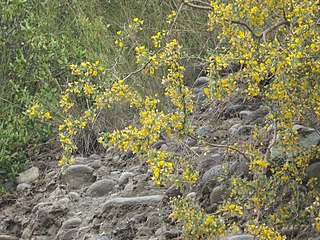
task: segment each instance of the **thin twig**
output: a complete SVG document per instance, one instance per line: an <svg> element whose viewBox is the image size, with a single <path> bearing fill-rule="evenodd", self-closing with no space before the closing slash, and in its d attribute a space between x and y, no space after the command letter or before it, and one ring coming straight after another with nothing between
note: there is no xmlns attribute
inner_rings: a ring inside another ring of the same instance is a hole
<svg viewBox="0 0 320 240"><path fill-rule="evenodd" d="M269 160L270 152L271 154L271 149L274 145L276 143L277 137L277 123L275 119L273 124L274 126L274 131L273 138L266 151L264 160L267 162Z"/></svg>
<svg viewBox="0 0 320 240"><path fill-rule="evenodd" d="M222 148L226 148L239 153L240 154L247 160L249 160L249 157L247 155L237 148L229 145L217 144L210 143L206 141L202 140L203 143L209 146L214 147ZM187 135L193 139L197 140L199 139L191 135Z"/></svg>

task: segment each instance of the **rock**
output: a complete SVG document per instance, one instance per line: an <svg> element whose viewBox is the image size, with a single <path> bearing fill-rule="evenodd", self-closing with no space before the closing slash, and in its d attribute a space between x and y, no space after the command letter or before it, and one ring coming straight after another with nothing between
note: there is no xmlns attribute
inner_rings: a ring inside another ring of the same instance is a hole
<svg viewBox="0 0 320 240"><path fill-rule="evenodd" d="M202 182L205 183L209 182L210 181L215 181L219 175L223 174L224 173L222 165L217 165L211 168L207 171L204 174L202 178Z"/></svg>
<svg viewBox="0 0 320 240"><path fill-rule="evenodd" d="M93 197L100 197L105 195L112 191L116 184L116 182L112 180L108 179L105 179L98 181L94 183L89 187L87 191L87 195Z"/></svg>
<svg viewBox="0 0 320 240"><path fill-rule="evenodd" d="M236 235L229 238L227 239L230 240L253 240L254 238L254 236L249 234L244 234L242 235Z"/></svg>
<svg viewBox="0 0 320 240"><path fill-rule="evenodd" d="M297 132L298 132L299 136L305 137L306 136L315 131L315 129L306 127L302 125L297 124L293 126L293 130Z"/></svg>
<svg viewBox="0 0 320 240"><path fill-rule="evenodd" d="M167 189L165 193L166 197L171 198L177 197L177 196L181 195L181 193L180 189L176 187L173 185Z"/></svg>
<svg viewBox="0 0 320 240"><path fill-rule="evenodd" d="M252 111L248 110L244 110L239 112L239 117L242 119L244 119L252 113Z"/></svg>
<svg viewBox="0 0 320 240"><path fill-rule="evenodd" d="M228 131L231 135L236 135L237 134L239 129L241 126L242 125L238 123L236 124L235 124L232 126L231 127Z"/></svg>
<svg viewBox="0 0 320 240"><path fill-rule="evenodd" d="M6 235L0 234L0 240L17 240L20 238L14 237L16 236Z"/></svg>
<svg viewBox="0 0 320 240"><path fill-rule="evenodd" d="M196 130L196 133L200 136L205 136L209 134L211 130L211 127L209 126L203 126L199 128Z"/></svg>
<svg viewBox="0 0 320 240"><path fill-rule="evenodd" d="M91 236L91 237L87 239L89 240L111 240L105 236L96 235L95 236Z"/></svg>
<svg viewBox="0 0 320 240"><path fill-rule="evenodd" d="M125 156L128 160L130 158L134 155L133 152L129 149L125 152Z"/></svg>
<svg viewBox="0 0 320 240"><path fill-rule="evenodd" d="M90 184L90 183L94 182L93 170L94 169L86 165L72 165L74 166L70 166L65 172L64 178L68 184L71 189L79 189Z"/></svg>
<svg viewBox="0 0 320 240"><path fill-rule="evenodd" d="M124 188L124 192L129 193L134 191L132 190L134 190L136 186L134 182L129 182Z"/></svg>
<svg viewBox="0 0 320 240"><path fill-rule="evenodd" d="M195 80L201 76L205 76L206 74L206 68L204 64L196 63L195 62L193 59L192 61L185 64L185 70L183 76L184 74L185 84L187 86L191 86L194 84Z"/></svg>
<svg viewBox="0 0 320 240"><path fill-rule="evenodd" d="M63 223L60 229L63 230L67 229L76 228L80 226L82 222L82 219L78 217L73 218L69 219Z"/></svg>
<svg viewBox="0 0 320 240"><path fill-rule="evenodd" d="M159 224L163 223L163 218L162 220L159 214L160 213L153 212L151 213L149 213L145 225L151 228L156 228L154 227L161 225Z"/></svg>
<svg viewBox="0 0 320 240"><path fill-rule="evenodd" d="M210 194L210 202L211 204L216 203L214 204L218 203L223 200L223 195L224 197L225 192L221 186L218 186L214 188Z"/></svg>
<svg viewBox="0 0 320 240"><path fill-rule="evenodd" d="M160 149L160 147L164 144L166 144L166 141L164 140L159 140L153 144L152 147L152 148L159 149Z"/></svg>
<svg viewBox="0 0 320 240"><path fill-rule="evenodd" d="M249 124L253 125L258 124L262 124L264 120L264 117L269 114L269 110L265 108L260 108L252 112L243 120L245 125L249 125Z"/></svg>
<svg viewBox="0 0 320 240"><path fill-rule="evenodd" d="M65 213L69 211L69 202L70 202L69 198L65 197L56 202L52 205L52 212L61 212Z"/></svg>
<svg viewBox="0 0 320 240"><path fill-rule="evenodd" d="M196 199L197 195L196 192L191 192L187 194L186 198L191 199Z"/></svg>
<svg viewBox="0 0 320 240"><path fill-rule="evenodd" d="M90 164L92 168L97 169L101 167L102 165L102 161L100 159L96 159L98 160L95 160Z"/></svg>
<svg viewBox="0 0 320 240"><path fill-rule="evenodd" d="M152 229L151 229L148 227L142 226L138 228L138 230L137 235L140 236L149 236L153 235L153 233Z"/></svg>
<svg viewBox="0 0 320 240"><path fill-rule="evenodd" d="M25 171L20 173L18 177L17 176L16 181L18 184L23 183L32 183L38 179L40 175L39 169L37 167L33 167Z"/></svg>
<svg viewBox="0 0 320 240"><path fill-rule="evenodd" d="M90 159L95 160L100 160L101 158L101 156L97 154L93 154L89 156Z"/></svg>
<svg viewBox="0 0 320 240"><path fill-rule="evenodd" d="M83 157L78 156L74 158L73 164L76 165L83 165L87 163L88 161L88 159L84 157Z"/></svg>
<svg viewBox="0 0 320 240"><path fill-rule="evenodd" d="M59 239L60 240L70 240L74 239L74 238L76 235L78 231L78 229L71 229L63 233Z"/></svg>
<svg viewBox="0 0 320 240"><path fill-rule="evenodd" d="M230 106L223 112L224 119L225 118L227 119L230 118L237 116L239 112L245 110L246 108L247 107L241 104L235 104Z"/></svg>
<svg viewBox="0 0 320 240"><path fill-rule="evenodd" d="M251 133L254 129L255 127L251 125L243 125L245 126L240 126L237 131L237 134L242 135L247 135Z"/></svg>
<svg viewBox="0 0 320 240"><path fill-rule="evenodd" d="M210 78L206 77L202 76L204 77L200 77L196 79L193 85L194 88L199 87L204 85L208 85L208 84L211 80Z"/></svg>
<svg viewBox="0 0 320 240"><path fill-rule="evenodd" d="M123 172L120 176L118 180L118 184L121 186L128 183L129 182L129 178L131 178L135 176L135 174L131 172Z"/></svg>
<svg viewBox="0 0 320 240"><path fill-rule="evenodd" d="M79 201L80 197L80 195L76 192L69 192L67 196L71 201L75 202Z"/></svg>
<svg viewBox="0 0 320 240"><path fill-rule="evenodd" d="M197 102L202 103L207 100L207 96L204 92L201 92L197 93L194 100Z"/></svg>
<svg viewBox="0 0 320 240"><path fill-rule="evenodd" d="M312 178L317 178L318 184L320 184L320 162L315 162L317 163L314 163L307 167L306 171L307 175L307 176L309 179Z"/></svg>
<svg viewBox="0 0 320 240"><path fill-rule="evenodd" d="M26 191L26 190L31 188L31 185L26 183L21 183L17 185L16 190L22 192L22 191Z"/></svg>
<svg viewBox="0 0 320 240"><path fill-rule="evenodd" d="M102 206L103 212L107 207L112 206L119 206L128 204L132 205L133 204L147 204L158 203L162 202L163 198L163 195L152 195L150 196L131 197L117 197L106 201Z"/></svg>
<svg viewBox="0 0 320 240"><path fill-rule="evenodd" d="M314 146L319 146L320 144L320 135L317 131L313 131L315 132L312 132L306 136L304 137L300 137L299 135L299 142L304 146L302 147L309 148L310 148Z"/></svg>
<svg viewBox="0 0 320 240"><path fill-rule="evenodd" d="M235 176L239 176L239 177L248 175L249 171L249 167L248 162L242 155L239 160L235 162L231 165L230 170L231 174Z"/></svg>
<svg viewBox="0 0 320 240"><path fill-rule="evenodd" d="M188 141L187 144L189 147L192 147L196 145L197 144L197 140L193 139L192 139Z"/></svg>

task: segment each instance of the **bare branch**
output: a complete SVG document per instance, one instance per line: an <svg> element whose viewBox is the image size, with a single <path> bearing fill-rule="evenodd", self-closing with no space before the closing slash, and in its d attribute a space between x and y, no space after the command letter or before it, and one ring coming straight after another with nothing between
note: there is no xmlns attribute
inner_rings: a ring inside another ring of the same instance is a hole
<svg viewBox="0 0 320 240"><path fill-rule="evenodd" d="M237 152L243 156L246 160L249 160L249 157L243 152L239 149L230 145L216 144L215 144L202 140L203 143L207 145L212 147L223 148ZM197 140L199 139L189 134L190 135L187 135L193 139Z"/></svg>
<svg viewBox="0 0 320 240"><path fill-rule="evenodd" d="M188 2L185 2L184 5L186 5L190 7L199 9L204 10L212 10L213 8L209 5L204 5L206 6L201 5ZM204 2L198 1L202 3Z"/></svg>
<svg viewBox="0 0 320 240"><path fill-rule="evenodd" d="M260 34L259 38L262 38L265 45L267 44L266 41L266 35L279 27L283 25L287 25L290 23L285 19L272 26L263 31L261 35Z"/></svg>
<svg viewBox="0 0 320 240"><path fill-rule="evenodd" d="M245 22L232 20L231 23L242 25L246 27L252 34L255 38L260 38L262 37L255 34L255 33L250 26L246 23Z"/></svg>

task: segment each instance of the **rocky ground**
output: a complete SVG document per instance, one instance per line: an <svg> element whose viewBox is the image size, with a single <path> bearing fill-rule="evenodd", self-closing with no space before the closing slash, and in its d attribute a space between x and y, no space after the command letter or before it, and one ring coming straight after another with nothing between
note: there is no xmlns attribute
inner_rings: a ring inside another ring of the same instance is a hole
<svg viewBox="0 0 320 240"><path fill-rule="evenodd" d="M73 165L62 174L56 160L43 160L35 162L25 171L21 173L14 183L7 183L6 188L15 190L1 197L0 206L0 240L28 239L35 240L61 240L78 239L85 240L134 239L182 239L180 232L170 217L170 209L167 204L169 198L179 195L179 191L172 186L160 187L154 185L148 167L135 156L130 153L120 153L111 148L102 155L94 154L88 157L77 157ZM236 141L250 141L250 134L256 124L261 124L269 112L258 99L246 103L242 97L234 97L232 101L222 106L213 104L204 106L206 99L202 89L209 80L205 77L199 77L194 84L193 88L198 104L194 118L198 135L204 137L210 142L217 144L224 144ZM203 146L195 140L189 140L186 145L175 150L180 151L185 149L194 153L200 176L199 182L185 194L199 201L201 205L208 209L212 208L223 199L224 193L223 187L216 180L222 172L223 166L228 165L231 175L248 175L248 167L245 160L240 154L230 155L225 153L225 149ZM306 147L316 144L320 144L320 136L318 130L295 125L301 134L300 141ZM308 169L310 177L320 176L320 162L315 162ZM249 235L236 235L226 238L232 240L241 240L254 239ZM176 147L169 142L162 140L157 143L157 147L172 148ZM270 154L276 154L275 148ZM272 138L272 133L267 137Z"/></svg>

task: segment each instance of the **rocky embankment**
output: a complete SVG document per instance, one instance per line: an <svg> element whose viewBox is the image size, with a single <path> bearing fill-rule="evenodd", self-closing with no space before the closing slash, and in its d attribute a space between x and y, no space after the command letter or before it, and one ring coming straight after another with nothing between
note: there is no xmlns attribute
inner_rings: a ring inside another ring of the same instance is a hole
<svg viewBox="0 0 320 240"><path fill-rule="evenodd" d="M167 204L170 198L179 195L180 191L172 186L160 187L154 185L147 165L129 152L125 153L120 153L111 148L102 155L92 155L88 157L77 157L73 165L62 174L61 169L57 167L57 161L50 161L34 162L32 166L20 174L15 183L8 183L6 187L15 191L2 196L0 204L0 240L28 239L33 240L59 240L80 239L86 240L133 239L182 239L180 231L170 217L170 209ZM226 144L236 141L249 141L252 129L258 124L262 124L264 119L269 113L259 100L247 102L240 97L236 97L226 105L204 104L207 99L202 90L209 80L205 77L199 77L192 87L198 107L194 116L196 131L199 135L216 144ZM214 209L218 202L223 200L225 191L217 179L227 165L230 176L234 175L243 176L248 174L248 167L246 161L240 154L230 155L223 149L213 147L203 146L195 140L190 140L185 143L187 151L196 153L195 161L201 174L197 183L184 194L198 202L207 210ZM318 131L299 125L295 126L300 135L300 141L306 148L320 144L320 136ZM311 177L320 177L320 162L315 162L309 166L308 173ZM254 239L249 235L242 235L238 233L225 239L232 240L241 240ZM155 145L171 150L176 148L169 142L162 140ZM271 154L277 154L277 149L272 149ZM269 136L272 140L272 128ZM179 148L175 151L184 151Z"/></svg>

